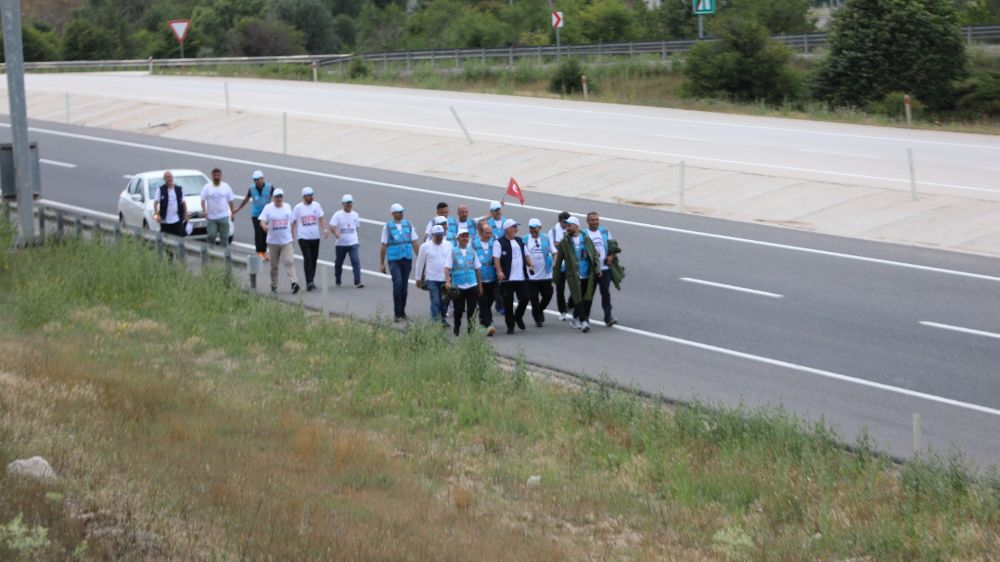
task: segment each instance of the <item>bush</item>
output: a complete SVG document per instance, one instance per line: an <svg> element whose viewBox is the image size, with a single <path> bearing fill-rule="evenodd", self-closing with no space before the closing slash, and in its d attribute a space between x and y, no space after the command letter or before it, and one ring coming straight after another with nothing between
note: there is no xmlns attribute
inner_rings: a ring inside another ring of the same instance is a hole
<svg viewBox="0 0 1000 562"><path fill-rule="evenodd" d="M369 68L363 59L359 58L353 58L350 62L348 68L348 74L351 79L360 79L368 77L371 73Z"/></svg>
<svg viewBox="0 0 1000 562"><path fill-rule="evenodd" d="M549 89L551 92L563 95L567 95L582 91L582 77L585 71L579 61L574 58L568 58L558 66L550 81Z"/></svg>
<svg viewBox="0 0 1000 562"><path fill-rule="evenodd" d="M306 54L304 34L284 21L269 19L264 20L252 18L247 18L240 21L236 27L235 38L237 49L241 56L273 56Z"/></svg>
<svg viewBox="0 0 1000 562"><path fill-rule="evenodd" d="M869 112L887 116L901 118L905 117L904 98L906 94L902 92L890 92L883 99L869 103L868 108ZM923 117L925 112L925 105L911 95L911 106L912 116L915 118Z"/></svg>
<svg viewBox="0 0 1000 562"><path fill-rule="evenodd" d="M1000 117L1000 72L980 72L969 79L959 83L955 87L955 109L959 112L973 118L985 115L993 117Z"/></svg>
<svg viewBox="0 0 1000 562"><path fill-rule="evenodd" d="M63 52L65 60L95 60L116 59L119 54L112 43L106 40L106 35L109 31L101 29L87 20L79 19L73 19L64 27Z"/></svg>
<svg viewBox="0 0 1000 562"><path fill-rule="evenodd" d="M39 29L39 25L22 26L22 49L25 62L48 61L58 60L60 55L60 46L59 39L51 30ZM0 32L0 60L4 55L2 37Z"/></svg>
<svg viewBox="0 0 1000 562"><path fill-rule="evenodd" d="M685 86L688 95L731 98L740 101L762 101L772 104L800 98L802 94L802 79L787 65L793 55L787 47L770 39L766 28L756 20L736 17L726 17L719 20L718 28L719 40L715 42L699 42L691 49L684 67L684 73L688 81Z"/></svg>
<svg viewBox="0 0 1000 562"><path fill-rule="evenodd" d="M830 54L817 71L814 84L817 97L836 107L865 107L869 102L882 99L892 91L910 92L933 109L947 109L952 103L951 82L964 77L966 62L964 44L952 4L947 0L850 0L835 14L828 40Z"/></svg>

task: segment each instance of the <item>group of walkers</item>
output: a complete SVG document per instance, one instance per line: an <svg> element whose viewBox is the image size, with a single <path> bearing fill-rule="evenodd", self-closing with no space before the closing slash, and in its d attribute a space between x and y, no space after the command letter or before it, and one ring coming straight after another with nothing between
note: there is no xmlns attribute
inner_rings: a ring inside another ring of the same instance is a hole
<svg viewBox="0 0 1000 562"><path fill-rule="evenodd" d="M429 293L431 319L459 335L464 318L467 331L481 330L490 337L496 333L492 311L503 316L507 335L526 329L524 318L529 303L536 328L545 326L545 310L555 296L559 317L584 333L591 329L590 314L595 293L600 292L604 324L609 327L618 323L612 313L610 285L619 288L625 272L619 261L620 245L601 223L597 212L587 214L585 229L579 219L567 212L559 213L556 224L545 233L540 219L529 219L527 235L518 236L520 222L503 216L503 202L491 202L488 214L472 219L468 205L460 205L452 217L448 203L441 202L420 238L400 203L389 208L391 218L381 227L380 270L392 278L393 313L395 322L405 321L409 281L412 273L418 287ZM359 232L361 220L350 194L341 197L342 208L328 222L311 186L302 188L302 200L293 207L285 201L284 190L270 184L259 170L253 172L247 194L239 206L234 206L235 195L229 185L222 181L222 172L216 168L201 193L202 210L206 217L208 243L228 244L230 221L249 204L257 254L270 265L271 292L277 292L280 267L285 269L293 294L301 291L293 259L293 241L297 241L303 258L307 292L316 290L315 278L320 242L331 234L336 238L335 283L341 286L343 263L350 257L354 286L362 289ZM184 236L184 229L176 224L189 216L179 188L174 186L170 172L164 172L164 184L154 205L155 217L164 232ZM449 307L452 311L452 324L448 323Z"/></svg>

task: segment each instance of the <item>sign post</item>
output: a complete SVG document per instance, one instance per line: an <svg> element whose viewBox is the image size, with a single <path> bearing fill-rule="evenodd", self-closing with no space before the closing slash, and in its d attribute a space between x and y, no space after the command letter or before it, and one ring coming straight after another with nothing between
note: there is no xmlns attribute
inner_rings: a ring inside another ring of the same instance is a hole
<svg viewBox="0 0 1000 562"><path fill-rule="evenodd" d="M24 81L24 61L19 0L2 0L2 15L3 41L6 68L11 130L14 183L17 195L20 232L17 243L21 247L31 245L34 241L33 180L30 162L29 142Z"/></svg>
<svg viewBox="0 0 1000 562"><path fill-rule="evenodd" d="M561 51L560 30L564 25L563 12L559 11L553 11L551 15L552 25L556 32L557 48L557 60L561 60Z"/></svg>
<svg viewBox="0 0 1000 562"><path fill-rule="evenodd" d="M180 58L185 58L184 51L184 41L190 27L190 20L186 19L178 19L174 20L169 20L168 23L172 30L180 46Z"/></svg>
<svg viewBox="0 0 1000 562"><path fill-rule="evenodd" d="M716 0L692 0L692 10L694 14L698 16L699 39L704 39L704 24L703 15L713 15L716 11Z"/></svg>

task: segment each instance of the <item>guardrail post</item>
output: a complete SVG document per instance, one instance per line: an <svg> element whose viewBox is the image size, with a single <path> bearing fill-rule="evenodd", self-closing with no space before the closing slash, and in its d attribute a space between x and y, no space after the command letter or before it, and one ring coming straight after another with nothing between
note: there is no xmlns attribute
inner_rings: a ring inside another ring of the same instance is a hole
<svg viewBox="0 0 1000 562"><path fill-rule="evenodd" d="M633 58L634 54L633 43L631 42L630 41L628 45L629 51L629 57L630 59Z"/></svg>
<svg viewBox="0 0 1000 562"><path fill-rule="evenodd" d="M131 231L133 237L138 240L142 240L142 230L138 227L133 227L132 226Z"/></svg>
<svg viewBox="0 0 1000 562"><path fill-rule="evenodd" d="M226 247L224 250L224 261L225 273L227 277L231 276L232 272L232 257L230 248Z"/></svg>
<svg viewBox="0 0 1000 562"><path fill-rule="evenodd" d="M329 317L328 288L328 266L321 264L319 265L320 271L321 297L321 309L325 320Z"/></svg>
<svg viewBox="0 0 1000 562"><path fill-rule="evenodd" d="M149 57L148 60L148 73L149 75L153 75L154 71L153 64L154 66L154 61L153 57Z"/></svg>
<svg viewBox="0 0 1000 562"><path fill-rule="evenodd" d="M65 96L65 105L66 123L69 124L71 123L70 100L70 93L66 91Z"/></svg>
<svg viewBox="0 0 1000 562"><path fill-rule="evenodd" d="M514 50L513 46L509 46L508 59L508 63L510 67L514 67Z"/></svg>
<svg viewBox="0 0 1000 562"><path fill-rule="evenodd" d="M581 75L582 89L585 102L586 101L588 100L588 83L586 75Z"/></svg>
<svg viewBox="0 0 1000 562"><path fill-rule="evenodd" d="M461 64L460 53L459 49L455 49L455 59L456 67L457 69L461 69L462 65Z"/></svg>
<svg viewBox="0 0 1000 562"><path fill-rule="evenodd" d="M804 43L803 44L803 54L807 54L809 50L809 35L810 34L806 33L803 36Z"/></svg>
<svg viewBox="0 0 1000 562"><path fill-rule="evenodd" d="M257 255L251 255L248 260L248 268L250 288L254 292L257 288L257 277L263 260Z"/></svg>
<svg viewBox="0 0 1000 562"><path fill-rule="evenodd" d="M907 148L907 156L909 172L909 178L911 190L911 199L916 202L917 199L917 191L915 175L915 168L912 148Z"/></svg>
<svg viewBox="0 0 1000 562"><path fill-rule="evenodd" d="M679 213L685 213L685 201L684 197L685 193L685 181L686 163L682 160L679 166L679 185L678 204L677 208Z"/></svg>
<svg viewBox="0 0 1000 562"><path fill-rule="evenodd" d="M539 64L543 63L542 62L542 47L538 45L537 50L537 59Z"/></svg>
<svg viewBox="0 0 1000 562"><path fill-rule="evenodd" d="M388 60L388 51L387 51L383 53L383 72L387 72Z"/></svg>
<svg viewBox="0 0 1000 562"><path fill-rule="evenodd" d="M313 82L318 82L318 63L314 60L311 65Z"/></svg>
<svg viewBox="0 0 1000 562"><path fill-rule="evenodd" d="M923 436L921 415L918 413L912 413L913 435L913 451L915 455L921 453L923 450Z"/></svg>
<svg viewBox="0 0 1000 562"><path fill-rule="evenodd" d="M484 46L482 49L481 47L481 62L485 63L486 61L486 50Z"/></svg>
<svg viewBox="0 0 1000 562"><path fill-rule="evenodd" d="M11 213L11 208L9 203L10 202L4 201L3 205L3 209L5 220L9 222L10 221Z"/></svg>
<svg viewBox="0 0 1000 562"><path fill-rule="evenodd" d="M665 40L661 42L661 59L666 60L668 55L667 54L667 43Z"/></svg>
<svg viewBox="0 0 1000 562"><path fill-rule="evenodd" d="M39 244L44 246L46 238L46 223L45 208L39 208L38 212Z"/></svg>
<svg viewBox="0 0 1000 562"><path fill-rule="evenodd" d="M226 116L229 117L230 115L230 106L229 93L228 82L224 82L224 88L225 104Z"/></svg>
<svg viewBox="0 0 1000 562"><path fill-rule="evenodd" d="M203 267L207 266L209 259L209 253L208 242L203 243L200 249L201 261Z"/></svg>
<svg viewBox="0 0 1000 562"><path fill-rule="evenodd" d="M405 53L405 68L408 72L410 69L410 52L408 49Z"/></svg>
<svg viewBox="0 0 1000 562"><path fill-rule="evenodd" d="M182 265L186 266L186 246L184 237L179 237L177 244L177 253Z"/></svg>
<svg viewBox="0 0 1000 562"><path fill-rule="evenodd" d="M83 232L82 227L82 222L81 217L78 215L74 217L74 227L75 233L77 237L81 237Z"/></svg>
<svg viewBox="0 0 1000 562"><path fill-rule="evenodd" d="M164 257L164 239L162 231L157 231L155 238L155 242L157 254L157 258L162 261Z"/></svg>
<svg viewBox="0 0 1000 562"><path fill-rule="evenodd" d="M431 52L431 63L432 69L436 68L437 49L432 49Z"/></svg>
<svg viewBox="0 0 1000 562"><path fill-rule="evenodd" d="M64 217L62 211L57 211L56 215L57 227L57 240L61 242L64 238Z"/></svg>
<svg viewBox="0 0 1000 562"><path fill-rule="evenodd" d="M113 228L113 239L116 244L120 242L122 234L121 224L118 222L116 222Z"/></svg>

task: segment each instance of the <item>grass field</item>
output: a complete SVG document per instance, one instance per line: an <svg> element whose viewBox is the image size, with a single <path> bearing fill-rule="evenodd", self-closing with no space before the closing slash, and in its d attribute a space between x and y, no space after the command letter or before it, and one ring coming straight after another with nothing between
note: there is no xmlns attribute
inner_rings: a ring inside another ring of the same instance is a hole
<svg viewBox="0 0 1000 562"><path fill-rule="evenodd" d="M994 475L974 475L956 458L919 459L900 466L873 452L862 436L856 453L846 453L828 427L804 424L781 412L718 410L695 405L667 407L598 385L581 386L537 376L521 362L505 368L482 337L449 338L428 325L400 332L386 324L322 318L294 307L241 292L216 269L196 275L158 259L138 242L111 246L71 240L65 244L0 254L0 463L37 454L50 460L61 479L47 484L0 476L0 559L5 560L584 560L994 560L1000 544L1000 484ZM0 226L0 243L9 248L9 226Z"/></svg>

